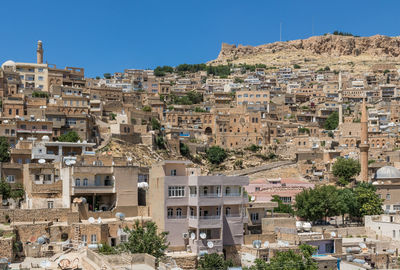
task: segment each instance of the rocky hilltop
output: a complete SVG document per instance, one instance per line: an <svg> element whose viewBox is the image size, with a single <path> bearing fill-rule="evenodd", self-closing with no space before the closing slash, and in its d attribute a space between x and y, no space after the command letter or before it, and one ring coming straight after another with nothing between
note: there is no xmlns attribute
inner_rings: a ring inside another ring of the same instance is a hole
<svg viewBox="0 0 400 270"><path fill-rule="evenodd" d="M242 63L252 64L256 63L275 64L286 64L301 62L313 63L318 65L320 61L332 60L337 61L339 57L344 60L370 62L392 61L396 62L399 58L400 54L400 37L393 37L378 35L367 37L344 36L327 34L323 36L316 36L306 39L283 42L278 42L257 46L230 45L223 42L221 50L217 59L210 62L211 64Z"/></svg>

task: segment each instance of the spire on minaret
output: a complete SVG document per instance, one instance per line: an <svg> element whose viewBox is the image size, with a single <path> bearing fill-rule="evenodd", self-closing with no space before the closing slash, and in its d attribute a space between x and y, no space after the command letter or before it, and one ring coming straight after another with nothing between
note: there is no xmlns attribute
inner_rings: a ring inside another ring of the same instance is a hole
<svg viewBox="0 0 400 270"><path fill-rule="evenodd" d="M340 70L339 75L338 95L339 99L339 128L342 123L343 125L343 106L342 89L342 74Z"/></svg>
<svg viewBox="0 0 400 270"><path fill-rule="evenodd" d="M361 171L360 175L361 177L361 181L366 182L368 182L368 152L369 148L368 135L368 116L366 104L364 97L363 99L361 111L361 141L359 146L360 150L360 159Z"/></svg>

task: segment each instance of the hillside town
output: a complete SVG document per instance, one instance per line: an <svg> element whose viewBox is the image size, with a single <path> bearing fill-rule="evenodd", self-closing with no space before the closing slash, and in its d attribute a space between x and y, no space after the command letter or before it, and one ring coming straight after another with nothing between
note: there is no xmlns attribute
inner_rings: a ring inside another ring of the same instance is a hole
<svg viewBox="0 0 400 270"><path fill-rule="evenodd" d="M0 68L0 194L2 198L0 213L0 269L7 269L232 269L400 269L400 63L384 60L358 70L353 62L338 66L319 66L305 60L274 65L240 61L248 49L224 44L218 61L208 63L158 67L154 69L126 69L91 78L86 76L84 67L58 67L46 58L44 42L38 40L35 57L32 43L32 62L5 61ZM279 268L279 261L293 262L291 268ZM230 59L221 60L228 50Z"/></svg>

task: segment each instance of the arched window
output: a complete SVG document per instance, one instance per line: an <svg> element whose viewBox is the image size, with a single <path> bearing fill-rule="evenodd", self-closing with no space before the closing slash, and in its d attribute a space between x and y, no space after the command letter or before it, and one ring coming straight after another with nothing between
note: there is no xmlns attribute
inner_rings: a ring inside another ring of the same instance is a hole
<svg viewBox="0 0 400 270"><path fill-rule="evenodd" d="M182 217L182 209L181 208L177 208L176 211L176 216L178 217Z"/></svg>
<svg viewBox="0 0 400 270"><path fill-rule="evenodd" d="M208 187L207 186L203 188L203 195L207 196L208 192Z"/></svg>
<svg viewBox="0 0 400 270"><path fill-rule="evenodd" d="M168 218L172 218L173 214L173 209L172 208L168 208L167 214L168 216Z"/></svg>
<svg viewBox="0 0 400 270"><path fill-rule="evenodd" d="M225 210L225 212L226 216L232 215L231 214L231 208L229 207L228 206Z"/></svg>
<svg viewBox="0 0 400 270"><path fill-rule="evenodd" d="M85 178L83 180L83 186L88 186L88 180L89 179Z"/></svg>
<svg viewBox="0 0 400 270"><path fill-rule="evenodd" d="M76 179L75 180L75 186L80 186L80 179L78 178Z"/></svg>

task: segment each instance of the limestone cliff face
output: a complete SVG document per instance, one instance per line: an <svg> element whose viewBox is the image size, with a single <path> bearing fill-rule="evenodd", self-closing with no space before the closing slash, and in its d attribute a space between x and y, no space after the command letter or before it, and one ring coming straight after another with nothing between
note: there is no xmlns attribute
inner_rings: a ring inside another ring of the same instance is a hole
<svg viewBox="0 0 400 270"><path fill-rule="evenodd" d="M392 57L396 58L400 56L400 37L391 37L379 35L368 37L359 37L332 35L327 35L323 36L317 36L302 40L296 40L284 42L278 42L257 46L248 46L223 44L218 58L214 62L214 63L238 60L242 58L250 58L258 55L276 53L299 53L301 52L310 53L317 56L319 55L342 56L356 56L363 55Z"/></svg>

